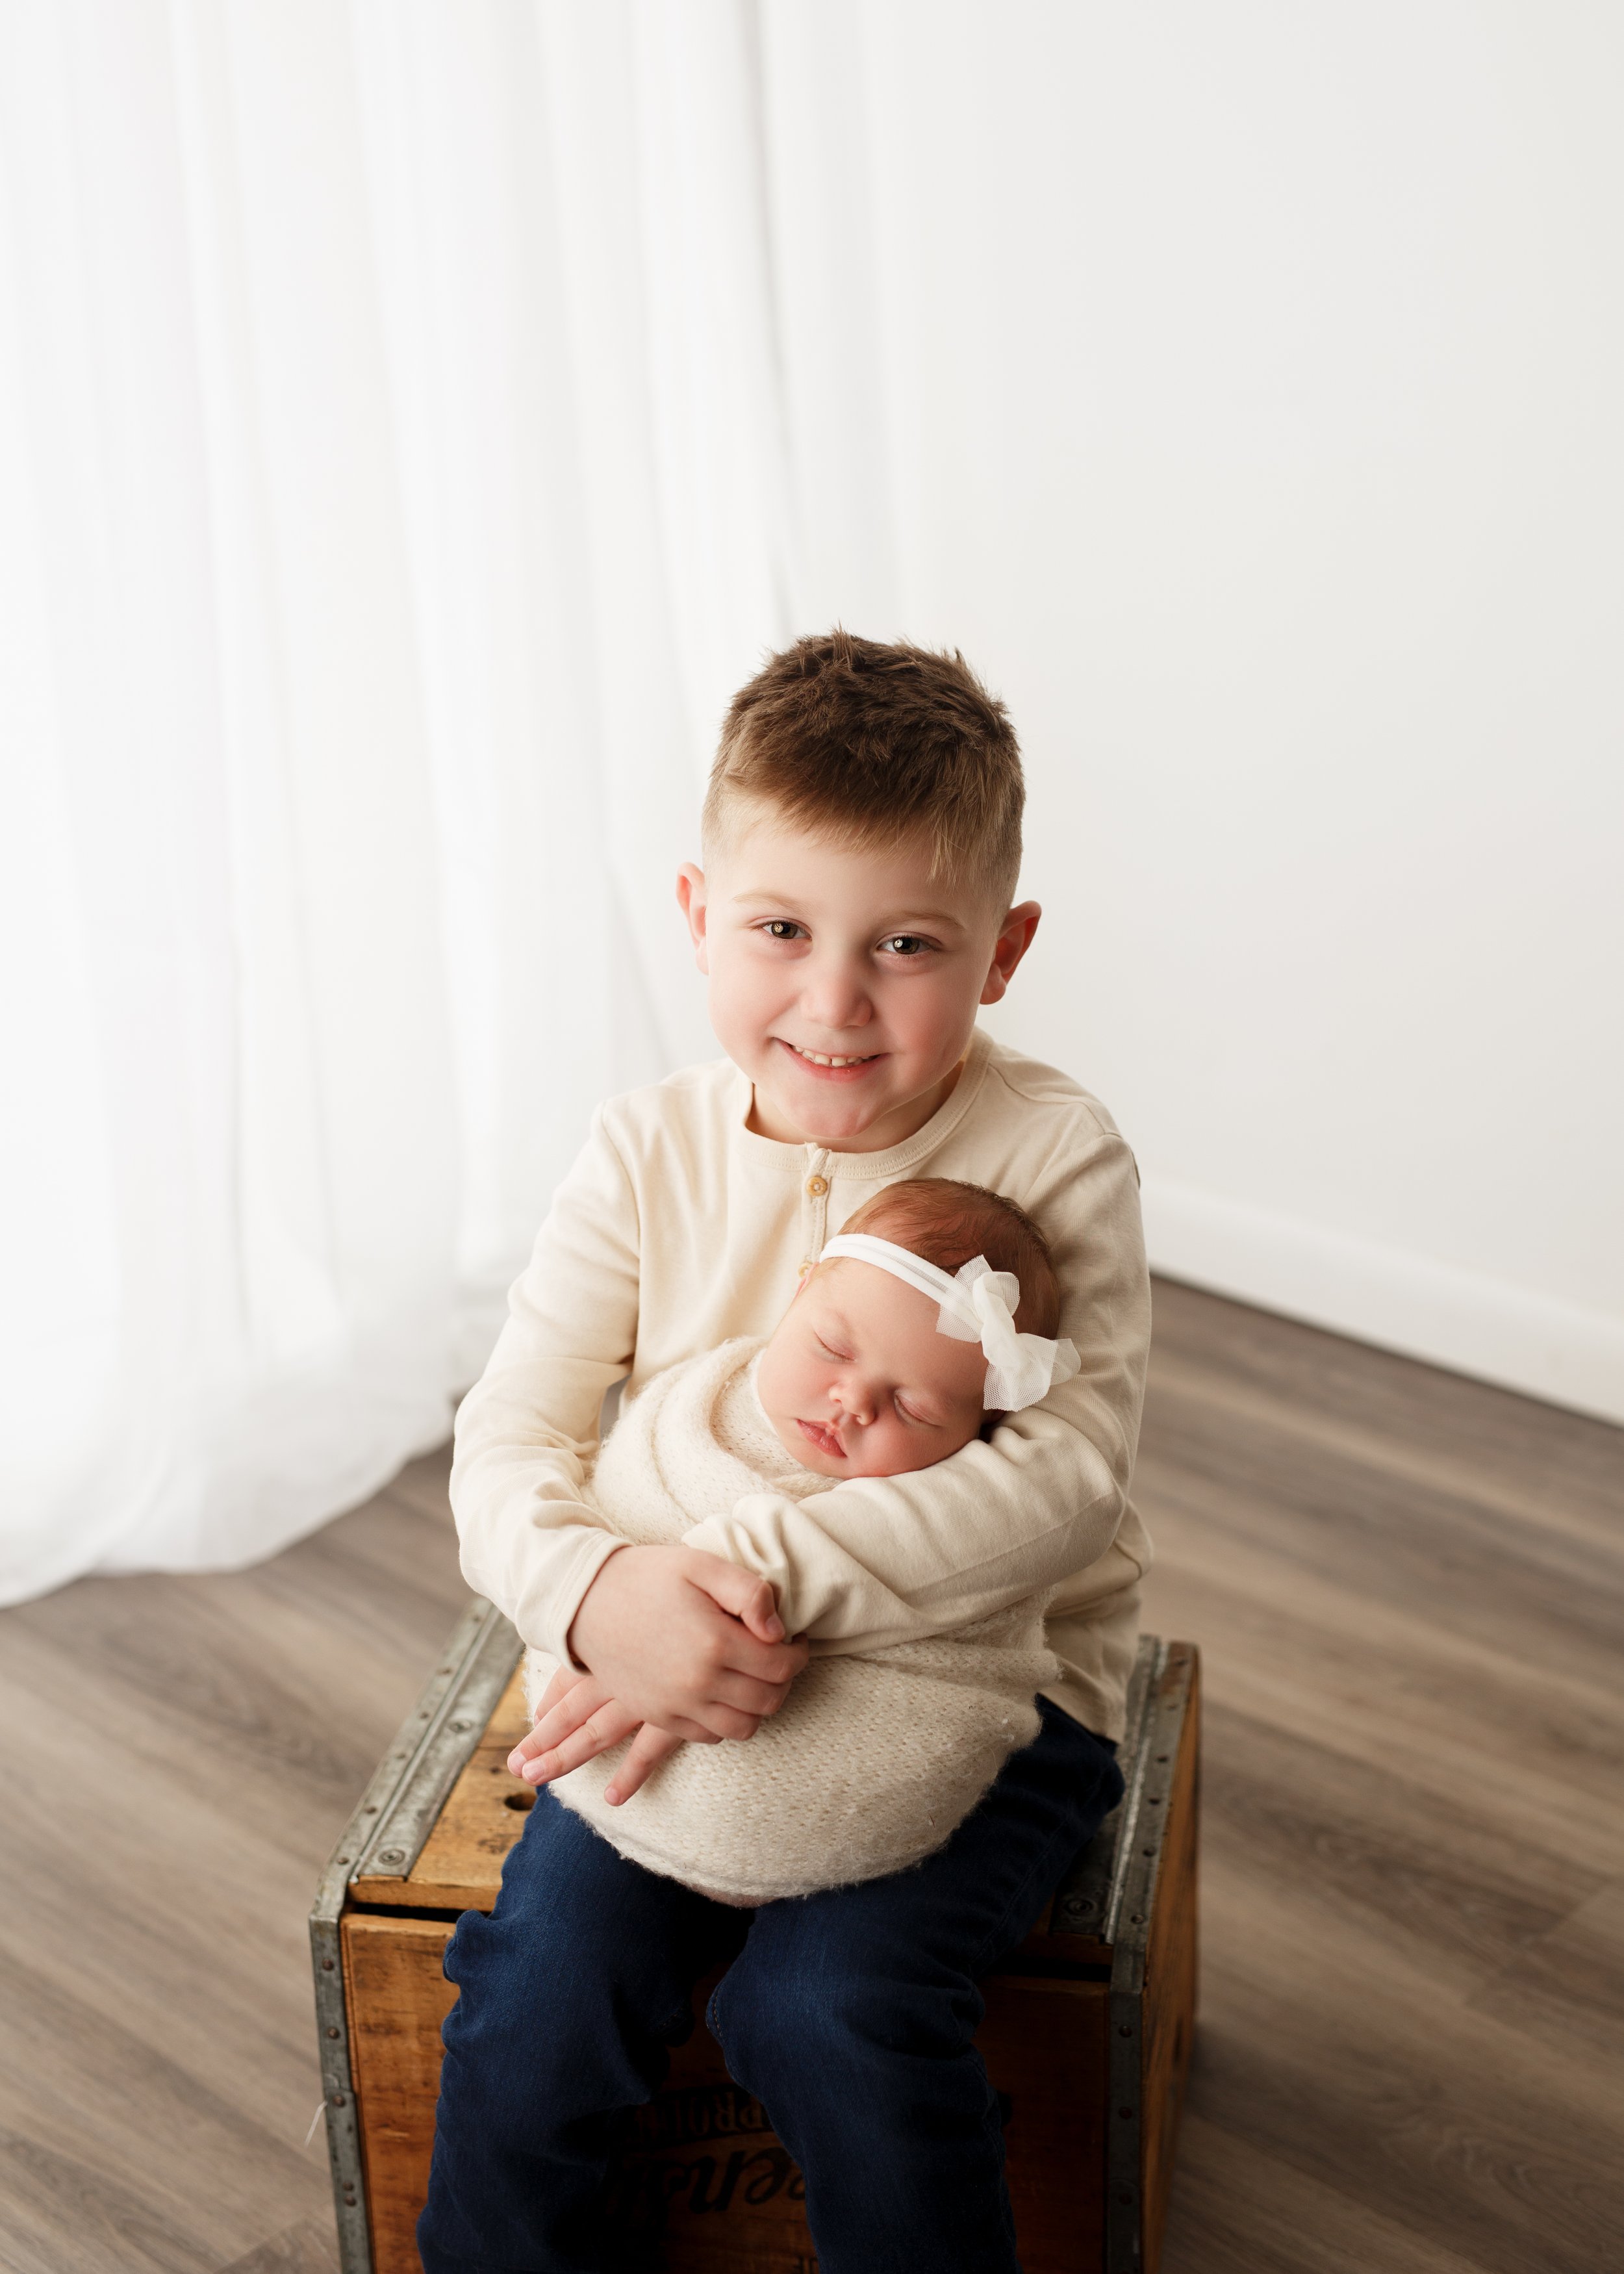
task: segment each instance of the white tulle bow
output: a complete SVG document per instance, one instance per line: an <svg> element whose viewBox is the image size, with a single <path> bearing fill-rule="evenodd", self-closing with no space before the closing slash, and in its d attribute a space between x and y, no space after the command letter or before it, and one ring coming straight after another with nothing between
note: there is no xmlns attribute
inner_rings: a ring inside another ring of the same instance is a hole
<svg viewBox="0 0 1624 2274"><path fill-rule="evenodd" d="M986 1410L1012 1412L1040 1402L1055 1384L1071 1379L1080 1371L1080 1359L1070 1339L1053 1340L1017 1330L1013 1320L1020 1300L1019 1283L1015 1275L993 1271L983 1256L974 1257L952 1276L898 1245L868 1234L840 1235L824 1244L820 1260L850 1259L866 1261L890 1273L939 1304L938 1330L959 1340L979 1341L989 1363L982 1399Z"/></svg>

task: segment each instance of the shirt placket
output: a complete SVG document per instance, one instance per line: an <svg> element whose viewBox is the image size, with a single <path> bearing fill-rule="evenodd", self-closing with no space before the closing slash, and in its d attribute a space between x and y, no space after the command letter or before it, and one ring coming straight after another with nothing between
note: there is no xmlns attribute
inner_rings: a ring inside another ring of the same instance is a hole
<svg viewBox="0 0 1624 2274"><path fill-rule="evenodd" d="M808 1144L803 1171L801 1202L803 1237L802 1276L816 1264L821 1254L826 1235L828 1203L831 1186L828 1171L830 1156L826 1149Z"/></svg>

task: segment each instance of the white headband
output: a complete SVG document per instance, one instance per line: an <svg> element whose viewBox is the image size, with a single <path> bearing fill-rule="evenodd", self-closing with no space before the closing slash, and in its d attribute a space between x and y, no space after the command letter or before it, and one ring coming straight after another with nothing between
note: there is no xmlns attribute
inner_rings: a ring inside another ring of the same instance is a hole
<svg viewBox="0 0 1624 2274"><path fill-rule="evenodd" d="M993 1271L983 1256L974 1257L954 1276L899 1246L868 1234L849 1234L826 1241L819 1260L858 1259L884 1270L941 1305L937 1330L960 1341L979 1341L989 1362L984 1385L984 1409L1012 1412L1040 1402L1056 1383L1066 1382L1080 1372L1080 1359L1070 1339L1052 1340L1016 1330L1013 1315L1020 1301L1019 1282L1014 1275Z"/></svg>

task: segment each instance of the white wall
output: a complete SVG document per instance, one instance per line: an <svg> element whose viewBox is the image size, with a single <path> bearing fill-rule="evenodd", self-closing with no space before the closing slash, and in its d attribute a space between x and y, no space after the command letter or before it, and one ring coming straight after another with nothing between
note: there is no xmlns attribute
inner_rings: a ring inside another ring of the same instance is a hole
<svg viewBox="0 0 1624 2274"><path fill-rule="evenodd" d="M1026 748L1032 791L1026 886L1047 904L1046 930L998 1030L1077 1072L1109 1102L1141 1158L1152 1255L1163 1270L1570 1404L1624 1419L1620 979L1624 719L1624 144L1615 130L1624 17L1605 6L1197 4L946 9L892 4L872 10L766 9L763 79L792 460L799 471L798 615L960 645L1010 701Z"/></svg>

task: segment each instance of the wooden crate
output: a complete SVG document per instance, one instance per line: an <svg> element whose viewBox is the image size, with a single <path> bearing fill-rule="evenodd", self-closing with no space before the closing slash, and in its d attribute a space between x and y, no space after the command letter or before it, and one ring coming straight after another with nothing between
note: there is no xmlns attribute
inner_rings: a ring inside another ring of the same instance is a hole
<svg viewBox="0 0 1624 2274"><path fill-rule="evenodd" d="M1009 2180L1025 2274L1155 2274L1193 2028L1197 1973L1197 1848L1199 1738L1198 1655L1192 1645L1147 1638L1139 1645L1123 1745L1125 1798L1071 1870L1031 1937L985 1988L987 2012L978 2043L1005 2107ZM488 1603L474 1602L367 1789L321 1880L311 1924L327 2121L344 2274L417 2274L414 2227L426 2192L440 2056L440 2027L457 1992L441 1976L442 1954L462 1910L490 1908L533 1796L508 1774L505 1758L525 1727L515 1630ZM682 2274L811 2274L816 2263L804 2218L801 2176L756 2101L735 2086L701 2020L656 2099L638 2114L614 2184L626 2264Z"/></svg>

